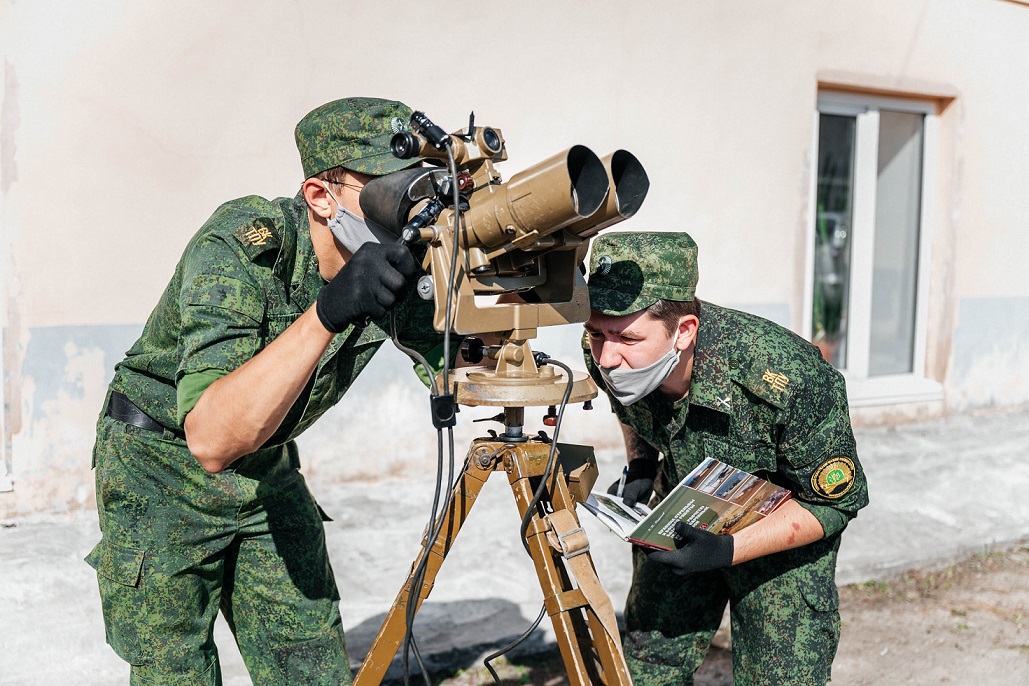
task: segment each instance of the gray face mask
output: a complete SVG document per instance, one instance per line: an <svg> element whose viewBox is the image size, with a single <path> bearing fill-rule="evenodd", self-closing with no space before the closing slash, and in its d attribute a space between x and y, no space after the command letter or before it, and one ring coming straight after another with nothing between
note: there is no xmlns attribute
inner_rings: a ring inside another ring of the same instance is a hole
<svg viewBox="0 0 1029 686"><path fill-rule="evenodd" d="M631 405L658 388L669 376L679 360L681 352L675 348L673 340L673 346L671 350L652 364L638 369L605 368L600 366L600 372L608 388L618 402L626 406Z"/></svg>
<svg viewBox="0 0 1029 686"><path fill-rule="evenodd" d="M326 190L337 203L338 208L334 217L328 220L327 224L332 233L341 244L345 248L353 255L362 245L369 242L378 243L396 242L397 238L387 230L372 221L359 217L342 206L332 193L326 186Z"/></svg>

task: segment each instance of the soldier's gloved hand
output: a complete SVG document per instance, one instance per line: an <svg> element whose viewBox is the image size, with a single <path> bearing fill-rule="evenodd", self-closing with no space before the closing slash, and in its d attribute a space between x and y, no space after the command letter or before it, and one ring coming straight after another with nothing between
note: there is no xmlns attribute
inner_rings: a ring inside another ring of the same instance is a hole
<svg viewBox="0 0 1029 686"><path fill-rule="evenodd" d="M629 463L627 470L625 484L622 495L624 504L629 507L633 507L637 502L648 503L653 491L654 481L657 471L657 461L646 458L636 458ZM612 484L606 492L610 495L617 495L619 480Z"/></svg>
<svg viewBox="0 0 1029 686"><path fill-rule="evenodd" d="M357 250L333 279L322 288L316 300L316 312L322 324L332 333L339 333L352 324L363 324L369 319L379 319L396 304L411 277L418 271L418 265L407 246L396 244L382 244L368 242Z"/></svg>
<svg viewBox="0 0 1029 686"><path fill-rule="evenodd" d="M675 532L678 537L676 541L677 549L668 551L647 551L648 559L670 566L677 575L684 575L724 568L732 565L734 550L734 543L732 535L719 535L690 526L684 522L680 521L675 524Z"/></svg>

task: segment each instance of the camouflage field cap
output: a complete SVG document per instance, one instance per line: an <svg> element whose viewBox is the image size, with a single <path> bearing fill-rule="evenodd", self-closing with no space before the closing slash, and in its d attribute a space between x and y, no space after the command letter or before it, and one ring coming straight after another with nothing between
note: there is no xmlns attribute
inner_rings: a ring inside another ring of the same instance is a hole
<svg viewBox="0 0 1029 686"><path fill-rule="evenodd" d="M354 171L378 176L400 170L418 163L419 159L402 160L394 157L390 149L390 141L396 133L408 131L412 109L397 101L362 97L340 99L321 106L307 114L295 127L295 141L300 152L304 175L308 178L328 169L341 166Z"/></svg>
<svg viewBox="0 0 1029 686"><path fill-rule="evenodd" d="M594 240L591 251L589 286L591 309L607 315L617 316L634 313L653 305L657 300L690 301L694 300L699 274L697 258L698 246L686 232L619 232L604 235Z"/></svg>

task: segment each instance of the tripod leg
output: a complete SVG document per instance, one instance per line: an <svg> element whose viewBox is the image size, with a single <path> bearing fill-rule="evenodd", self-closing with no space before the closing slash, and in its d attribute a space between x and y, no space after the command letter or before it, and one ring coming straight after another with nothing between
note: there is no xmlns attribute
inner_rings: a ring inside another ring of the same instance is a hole
<svg viewBox="0 0 1029 686"><path fill-rule="evenodd" d="M601 587L588 551L588 543L575 515L574 504L561 470L557 468L546 484L554 511L546 517L536 512L526 532L530 551L544 595L544 603L552 621L570 683L574 686L589 686L593 684L628 686L632 683L623 655L609 599ZM533 496L533 478L543 476L549 451L545 444L528 443L506 453L504 462L519 511L524 516ZM566 564L574 569L579 587L574 587L569 580ZM566 540L576 539L573 550L566 549Z"/></svg>
<svg viewBox="0 0 1029 686"><path fill-rule="evenodd" d="M422 556L429 554L424 577L418 593L415 611L428 596L441 566L483 485L493 470L494 460L485 460L492 450L498 450L503 444L475 440L466 458L464 469L452 490L450 505L441 515L442 523L438 536L429 545L427 532L421 550L403 587L397 596L384 621L354 681L355 686L367 686L380 684L404 638L406 630L406 610L415 571Z"/></svg>

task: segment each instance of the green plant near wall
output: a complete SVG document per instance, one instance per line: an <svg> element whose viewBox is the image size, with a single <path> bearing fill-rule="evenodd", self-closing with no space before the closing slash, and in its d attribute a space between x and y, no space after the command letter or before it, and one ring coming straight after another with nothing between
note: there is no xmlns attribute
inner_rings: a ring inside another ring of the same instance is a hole
<svg viewBox="0 0 1029 686"><path fill-rule="evenodd" d="M817 343L837 340L841 327L843 312L842 294L843 290L834 260L827 255L825 267L829 269L822 271L816 269L813 297L813 341ZM816 261L818 257L818 252L829 253L831 249L827 218L822 204L819 204L816 225Z"/></svg>

